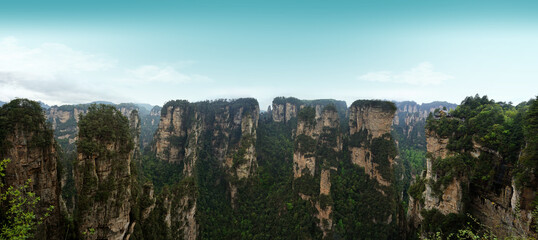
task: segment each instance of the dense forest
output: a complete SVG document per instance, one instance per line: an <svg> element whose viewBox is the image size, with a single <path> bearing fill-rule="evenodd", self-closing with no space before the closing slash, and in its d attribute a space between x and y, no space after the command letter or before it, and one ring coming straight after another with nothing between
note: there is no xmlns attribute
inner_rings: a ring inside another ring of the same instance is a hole
<svg viewBox="0 0 538 240"><path fill-rule="evenodd" d="M0 209L1 239L27 238L50 239L363 239L472 238L471 233L482 238L507 237L533 238L538 230L538 98L515 105L478 96L465 98L460 105L438 102L420 105L410 102L397 103L374 100L357 100L348 107L345 102L330 99L312 100L277 97L268 111L260 112L257 99L218 100L191 103L185 100L176 100L150 110L131 104L109 105L99 104L55 106L45 112L37 102L19 98L0 107L0 159L11 159L0 164L1 190ZM516 230L494 230L483 214L509 214L520 217L512 223L502 223ZM448 191L455 182L462 193L449 196ZM455 200L460 208L446 208L443 203ZM488 213L480 203L486 201L495 208ZM436 142L447 144L437 148Z"/></svg>

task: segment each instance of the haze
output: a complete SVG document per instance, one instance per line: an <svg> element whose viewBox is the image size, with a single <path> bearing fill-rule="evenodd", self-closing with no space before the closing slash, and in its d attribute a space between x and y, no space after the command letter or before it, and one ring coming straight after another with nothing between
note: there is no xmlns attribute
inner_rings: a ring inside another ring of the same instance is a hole
<svg viewBox="0 0 538 240"><path fill-rule="evenodd" d="M466 96L477 94L486 95L498 101L511 101L516 103L530 99L537 94L538 58L538 2L533 1L272 1L4 1L0 10L0 101L8 101L17 97L40 100L50 105L89 102L99 100L117 102L141 102L160 105L171 99L185 99L192 101L220 98L256 97L264 110L275 96L293 96L304 99L331 98L346 100L348 104L357 99L413 100L420 103L437 100L458 103Z"/></svg>

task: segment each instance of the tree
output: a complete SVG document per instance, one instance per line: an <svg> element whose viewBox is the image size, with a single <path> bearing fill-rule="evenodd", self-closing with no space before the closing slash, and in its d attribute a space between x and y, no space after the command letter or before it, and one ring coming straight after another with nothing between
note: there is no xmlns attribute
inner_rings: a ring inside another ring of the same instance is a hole
<svg viewBox="0 0 538 240"><path fill-rule="evenodd" d="M2 217L0 221L1 228L0 233L0 240L8 239L12 240L27 239L33 237L33 232L38 225L42 224L44 218L48 217L54 207L50 205L43 217L38 217L34 211L37 204L40 200L34 193L28 190L31 180L29 178L24 186L10 186L4 191L4 185L2 181L0 181L0 216ZM4 170L11 159L5 159L0 162L0 179L5 176Z"/></svg>

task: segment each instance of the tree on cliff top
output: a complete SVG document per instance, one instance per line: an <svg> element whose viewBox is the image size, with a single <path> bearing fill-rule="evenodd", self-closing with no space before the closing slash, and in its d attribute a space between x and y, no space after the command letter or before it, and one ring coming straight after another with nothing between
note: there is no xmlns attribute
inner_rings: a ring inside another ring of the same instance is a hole
<svg viewBox="0 0 538 240"><path fill-rule="evenodd" d="M77 144L78 151L87 155L91 155L97 153L105 153L107 150L105 144L122 143L119 149L120 153L128 153L133 149L134 145L130 133L128 119L119 112L115 107L101 104L99 105L94 104L89 107L88 112L85 116L81 117L79 123L79 140Z"/></svg>

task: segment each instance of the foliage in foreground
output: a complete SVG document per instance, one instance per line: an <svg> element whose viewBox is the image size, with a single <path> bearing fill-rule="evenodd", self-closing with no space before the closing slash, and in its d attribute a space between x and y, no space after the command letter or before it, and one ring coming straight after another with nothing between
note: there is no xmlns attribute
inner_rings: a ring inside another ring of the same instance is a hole
<svg viewBox="0 0 538 240"><path fill-rule="evenodd" d="M50 206L42 217L37 216L34 210L40 200L34 193L28 190L31 180L30 178L23 186L10 186L5 190L0 191L0 214L1 218L0 222L1 226L0 235L0 239L8 239L12 240L27 239L33 237L34 232L38 225L42 224L44 219L49 216L54 207ZM0 162L0 179L5 176L4 170L11 159L5 159ZM2 181L0 181L0 189L5 189Z"/></svg>

